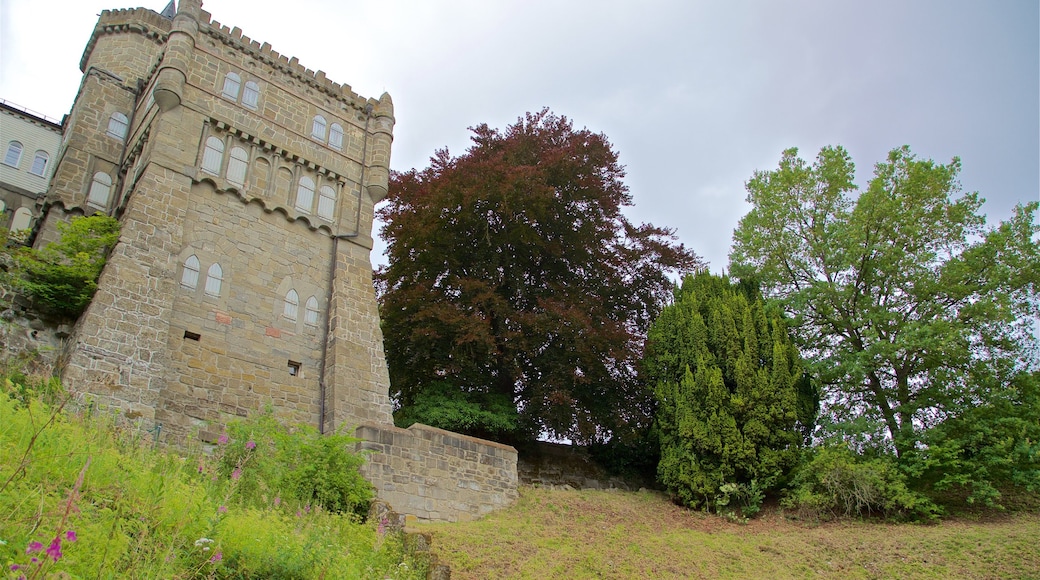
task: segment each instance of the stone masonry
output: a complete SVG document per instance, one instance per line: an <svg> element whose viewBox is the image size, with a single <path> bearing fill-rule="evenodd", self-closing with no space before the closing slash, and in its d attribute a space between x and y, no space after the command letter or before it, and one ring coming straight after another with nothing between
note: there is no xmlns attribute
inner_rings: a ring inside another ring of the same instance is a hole
<svg viewBox="0 0 1040 580"><path fill-rule="evenodd" d="M423 427L401 431L393 427L387 374L370 261L374 205L386 196L395 112L389 95L368 99L258 42L212 20L198 0L184 0L171 20L146 8L103 11L79 62L84 78L63 128L62 145L44 203L35 244L56 240L58 223L76 216L103 212L121 219L122 232L102 274L94 300L75 325L61 375L68 387L160 434L162 440L176 445L190 436L213 442L227 421L270 407L283 421L312 424L325 432L363 425L358 435L371 437L371 473L380 495L403 512L414 506L426 519L465 520L516 498L516 453L509 448ZM397 481L402 478L424 482L407 498ZM425 489L449 489L453 492L423 496Z"/></svg>

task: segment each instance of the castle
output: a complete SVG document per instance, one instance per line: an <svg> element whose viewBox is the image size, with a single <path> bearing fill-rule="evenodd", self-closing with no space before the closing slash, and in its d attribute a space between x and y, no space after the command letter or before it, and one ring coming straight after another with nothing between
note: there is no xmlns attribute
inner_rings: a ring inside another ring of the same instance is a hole
<svg viewBox="0 0 1040 580"><path fill-rule="evenodd" d="M61 369L64 384L176 444L190 436L214 442L227 421L270 407L281 420L314 425L325 433L353 427L370 454L366 474L381 497L399 510L432 520L470 519L511 502L517 495L515 449L419 425L404 430L393 426L387 373L370 260L374 206L386 196L395 111L389 95L368 99L256 41L214 21L197 0L185 0L160 14L145 8L103 11L79 62L83 78L70 114L64 119L47 192L37 203L36 246L57 239L57 223L99 211L119 218L123 230L101 276L95 297L72 331Z"/></svg>

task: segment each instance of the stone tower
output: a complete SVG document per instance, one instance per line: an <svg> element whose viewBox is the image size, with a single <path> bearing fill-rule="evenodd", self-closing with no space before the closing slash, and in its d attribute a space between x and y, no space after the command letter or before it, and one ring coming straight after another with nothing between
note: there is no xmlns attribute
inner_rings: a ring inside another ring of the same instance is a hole
<svg viewBox="0 0 1040 580"><path fill-rule="evenodd" d="M204 440L215 438L225 421L271 406L279 418L316 425L325 431L363 424L392 425L386 369L370 262L374 205L386 195L394 116L390 95L367 99L242 34L213 21L197 0L184 0L172 19L146 9L103 11L81 58L82 82L64 129L63 140L36 244L56 239L56 224L73 216L100 212L119 217L123 231L101 277L96 297L76 325L62 373L66 385L152 428L158 427L163 440L176 441L195 431Z"/></svg>

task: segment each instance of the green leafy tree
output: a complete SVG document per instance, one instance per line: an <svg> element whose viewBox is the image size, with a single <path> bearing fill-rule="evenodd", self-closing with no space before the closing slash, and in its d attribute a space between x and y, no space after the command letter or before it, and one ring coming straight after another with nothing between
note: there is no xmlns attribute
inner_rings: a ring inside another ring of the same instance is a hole
<svg viewBox="0 0 1040 580"><path fill-rule="evenodd" d="M767 296L777 299L795 321L796 336L825 387L826 406L836 431L857 444L892 449L901 455L921 444L923 431L1000 397L1016 376L1035 365L1035 338L1030 330L1037 312L1037 282L1040 278L1040 253L1036 244L1035 203L1016 208L1014 216L994 228L986 228L978 193L961 193L957 179L961 164L956 157L948 166L917 158L905 147L891 151L886 161L877 164L868 187L857 195L853 163L843 148L825 147L811 166L797 156L797 149L785 150L777 170L756 172L746 186L752 209L738 224L730 257L732 275L759 279Z"/></svg>
<svg viewBox="0 0 1040 580"><path fill-rule="evenodd" d="M436 153L427 169L393 175L387 204L380 209L389 264L376 273L392 389L405 418L435 422L435 415L414 413L428 391L448 385L464 400L500 417L485 422L477 431L515 422L519 427L512 435L532 437L543 431L585 442L604 437L620 424L649 418L653 396L638 382L635 367L647 328L670 293L669 273L690 271L702 264L696 255L675 242L671 230L630 223L621 210L632 203L617 156L604 135L574 129L570 121L542 110L500 131L481 125L473 129L473 145L463 156L451 157L445 149Z"/></svg>
<svg viewBox="0 0 1040 580"><path fill-rule="evenodd" d="M15 284L31 297L35 306L43 313L65 318L77 318L90 302L97 288L97 280L106 261L108 253L118 240L120 228L119 223L115 218L98 214L93 216L74 217L69 223L58 223L59 242L49 244L40 250L25 248L16 255L18 270Z"/></svg>
<svg viewBox="0 0 1040 580"><path fill-rule="evenodd" d="M780 483L797 462L800 445L811 436L819 401L818 395L803 368L801 357L791 338L780 310L767 307L761 295L750 285L734 285L727 279L704 272L684 278L682 286L676 289L674 303L664 309L649 332L644 367L645 377L656 385L661 453L658 474L661 482L686 506L728 510L734 496L741 502L745 516L756 512L764 492Z"/></svg>

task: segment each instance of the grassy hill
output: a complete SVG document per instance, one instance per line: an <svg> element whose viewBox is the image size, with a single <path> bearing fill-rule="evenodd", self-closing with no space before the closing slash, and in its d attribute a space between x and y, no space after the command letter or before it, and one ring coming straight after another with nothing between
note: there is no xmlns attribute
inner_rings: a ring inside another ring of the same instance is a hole
<svg viewBox="0 0 1040 580"><path fill-rule="evenodd" d="M433 535L433 549L441 561L451 565L453 579L517 578L865 578L1040 578L1040 513L963 517L932 525L848 521L817 524L787 520L777 509L765 509L762 516L743 524L676 506L661 494L651 492L575 491L522 488L519 502L509 509L494 513L475 523L425 524L420 527Z"/></svg>

